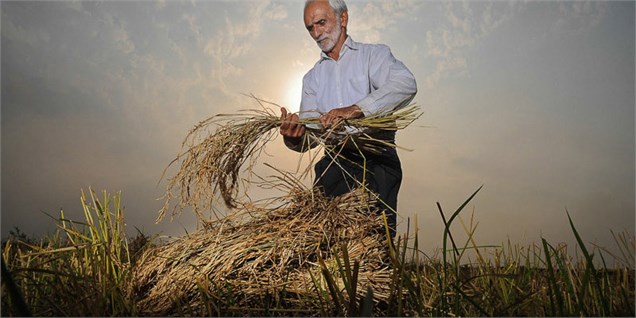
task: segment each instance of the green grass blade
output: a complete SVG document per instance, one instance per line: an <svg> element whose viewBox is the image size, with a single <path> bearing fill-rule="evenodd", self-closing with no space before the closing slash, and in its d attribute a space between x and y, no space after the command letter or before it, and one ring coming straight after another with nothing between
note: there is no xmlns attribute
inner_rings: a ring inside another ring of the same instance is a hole
<svg viewBox="0 0 636 318"><path fill-rule="evenodd" d="M362 300L359 311L360 317L372 317L373 313L373 290L369 285L367 288L367 292L365 296Z"/></svg>
<svg viewBox="0 0 636 318"><path fill-rule="evenodd" d="M342 305L340 305L344 303L344 298L338 288L332 275L329 271L323 259L321 257L319 260L322 274L325 279L328 289L330 293L336 309L339 315L343 315L342 309Z"/></svg>
<svg viewBox="0 0 636 318"><path fill-rule="evenodd" d="M546 263L548 274L548 281L549 279L548 289L550 304L552 311L551 316L557 316L556 309L558 305L559 312L558 316L563 316L562 304L561 295L559 290L554 272L554 268L552 264L550 251L550 247L546 240L542 237L542 242L544 249L546 259Z"/></svg>
<svg viewBox="0 0 636 318"><path fill-rule="evenodd" d="M587 316L583 305L581 301L577 298L577 294L575 291L575 282L573 281L572 274L570 270L566 265L564 261L562 256L554 249L554 258L558 268L558 271L561 277L561 281L565 286L567 294L572 296L575 300L575 304L580 315ZM570 303L566 304L562 297L561 296L561 300L562 306L567 306L568 311L563 314L567 316L572 314L570 307ZM564 257L568 257L565 254Z"/></svg>
<svg viewBox="0 0 636 318"><path fill-rule="evenodd" d="M586 261L586 263L591 269L595 287L601 302L602 315L608 315L609 311L609 305L604 291L601 286L600 279L599 279L597 270L595 268L593 261L593 256L588 251L583 241L575 227L569 213L566 208L566 213L572 230Z"/></svg>

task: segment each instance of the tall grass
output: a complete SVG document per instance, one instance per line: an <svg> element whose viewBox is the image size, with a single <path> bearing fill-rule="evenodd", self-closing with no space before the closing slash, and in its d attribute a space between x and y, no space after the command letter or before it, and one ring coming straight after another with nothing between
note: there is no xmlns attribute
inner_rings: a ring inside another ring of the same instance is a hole
<svg viewBox="0 0 636 318"><path fill-rule="evenodd" d="M14 299L24 299L30 313L37 316L70 316L135 315L134 299L127 299L124 294L124 288L129 277L131 258L129 245L125 230L124 216L119 193L111 196L104 192L101 201L95 192L89 189L89 193L81 192L81 200L85 221L79 222L67 219L63 210L56 221L57 229L54 234L47 236L38 243L8 240L3 246L2 257L6 264L12 280L19 287L17 291L10 291L10 301L4 301L8 290L3 288L3 316L22 313L14 305Z"/></svg>
<svg viewBox="0 0 636 318"><path fill-rule="evenodd" d="M313 286L309 292L316 293L318 302L287 301L286 297L299 297L288 293L253 295L262 304L253 308L236 308L233 302L236 291L220 282L203 279L194 282L204 301L204 313L186 303L179 303L173 315L209 315L302 316L311 315L336 316L634 316L634 252L636 245L633 235L612 232L618 248L617 255L611 254L603 248L586 244L566 210L567 221L581 256L577 258L568 255L566 245L552 244L545 239L529 246L520 246L509 242L500 246L480 246L475 242L476 227L472 215L466 220L462 214L479 189L449 215L437 204L444 227L439 254L430 257L418 248L418 229L410 230L387 246L391 267L389 295L376 303L377 291L360 288L360 261L351 256L345 245L332 246L333 255L337 255L337 263L330 265L320 260L315 264L322 269L312 276ZM126 233L120 193L111 196L104 192L100 198L93 190L80 196L85 218L82 222L68 220L62 211L56 221L59 230L36 243L10 239L2 245L2 316L133 316L142 315L137 306L138 301L125 291L131 283L137 247L133 247ZM463 229L465 240L458 241L452 230L459 220ZM612 260L617 264L611 267L606 264ZM292 306L302 302L303 308Z"/></svg>
<svg viewBox="0 0 636 318"><path fill-rule="evenodd" d="M634 316L634 264L633 257L636 244L634 237L627 238L626 232L620 235L613 234L622 257L617 268L608 268L605 260L607 253L601 248L590 250L581 237L567 211L566 212L572 233L582 254L581 258L575 259L568 255L565 245L552 246L543 238L540 246L534 244L526 248L510 244L506 246L477 246L474 237L476 227L472 221L468 226L462 221L467 239L462 245L457 245L450 230L452 223L481 188L480 186L447 220L439 202L438 207L444 226L440 258L431 258L418 250L418 234L399 237L395 245L390 247L390 257L393 267L391 286L392 296L389 301L373 309L376 315L393 316ZM320 312L337 315L346 314L356 315L365 309L364 299L359 293L355 299L351 292L355 287L356 263L346 259L346 253L342 253L345 259L339 265L338 271L331 272L323 268L323 274L327 277L328 287L315 285L319 292L331 296L331 302L324 302ZM594 265L595 255L602 259L602 269ZM476 259L464 259L470 249ZM337 289L340 284L346 287Z"/></svg>

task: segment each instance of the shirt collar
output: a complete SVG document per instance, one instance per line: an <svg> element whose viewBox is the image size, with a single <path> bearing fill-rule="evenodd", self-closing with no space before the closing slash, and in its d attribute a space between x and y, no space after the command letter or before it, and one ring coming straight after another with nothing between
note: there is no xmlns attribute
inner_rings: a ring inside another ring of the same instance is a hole
<svg viewBox="0 0 636 318"><path fill-rule="evenodd" d="M348 34L347 37L343 45L342 49L340 53L340 58L346 54L346 53L349 49L354 50L358 50L358 48L359 44L352 39ZM320 54L321 56L320 62L324 61L325 60L332 59L324 52L322 50Z"/></svg>

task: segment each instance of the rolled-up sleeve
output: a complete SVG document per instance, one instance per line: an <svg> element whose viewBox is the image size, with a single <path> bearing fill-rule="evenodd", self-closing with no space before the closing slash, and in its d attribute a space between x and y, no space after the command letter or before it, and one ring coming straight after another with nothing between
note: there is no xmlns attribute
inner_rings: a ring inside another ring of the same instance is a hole
<svg viewBox="0 0 636 318"><path fill-rule="evenodd" d="M372 115L400 108L405 106L411 102L417 92L417 84L414 76L404 64L393 56L388 46L384 45L376 45L369 57L369 73L370 83L372 87L371 93L355 103L362 109L365 116Z"/></svg>

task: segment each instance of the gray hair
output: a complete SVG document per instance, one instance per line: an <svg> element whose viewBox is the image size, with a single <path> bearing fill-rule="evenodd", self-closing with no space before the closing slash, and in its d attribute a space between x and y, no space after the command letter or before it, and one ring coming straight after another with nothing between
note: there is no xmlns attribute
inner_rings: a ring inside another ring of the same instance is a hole
<svg viewBox="0 0 636 318"><path fill-rule="evenodd" d="M348 11L347 6L344 0L328 0L329 4L331 8L335 11L337 17L339 17L340 16L342 12ZM313 2L318 0L306 0L305 5L305 9L309 3Z"/></svg>

